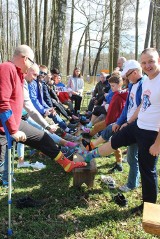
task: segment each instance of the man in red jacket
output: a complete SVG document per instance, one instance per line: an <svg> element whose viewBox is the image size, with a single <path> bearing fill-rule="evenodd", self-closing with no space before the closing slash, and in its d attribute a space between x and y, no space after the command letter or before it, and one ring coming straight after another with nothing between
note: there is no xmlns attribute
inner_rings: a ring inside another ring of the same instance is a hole
<svg viewBox="0 0 160 239"><path fill-rule="evenodd" d="M31 66L34 62L34 54L32 50L29 46L25 45L19 45L15 50L13 57L11 61L0 64L0 113L10 110L12 110L12 116L7 120L6 124L10 134L17 142L21 142L34 148L40 150L45 154L50 157L55 159L57 163L58 163L63 167L66 172L70 172L73 168L86 166L86 163L83 162L75 163L65 158L61 151L57 147L53 141L48 135L48 134L33 127L21 119L22 110L23 106L23 85L24 79L23 74L28 72L27 71ZM0 141L4 140L5 136L4 129L0 123ZM7 159L7 152L6 154L6 161Z"/></svg>

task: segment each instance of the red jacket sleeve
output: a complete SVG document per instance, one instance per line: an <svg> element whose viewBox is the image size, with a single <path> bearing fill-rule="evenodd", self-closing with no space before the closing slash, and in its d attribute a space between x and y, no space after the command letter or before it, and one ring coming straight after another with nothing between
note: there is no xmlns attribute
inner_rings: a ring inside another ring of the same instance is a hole
<svg viewBox="0 0 160 239"><path fill-rule="evenodd" d="M126 97L124 98L121 97L120 94L115 94L117 95L114 95L109 105L106 117L106 126L107 126L112 123L116 122L117 118L120 116L123 109L126 101ZM127 94L126 95L127 97Z"/></svg>

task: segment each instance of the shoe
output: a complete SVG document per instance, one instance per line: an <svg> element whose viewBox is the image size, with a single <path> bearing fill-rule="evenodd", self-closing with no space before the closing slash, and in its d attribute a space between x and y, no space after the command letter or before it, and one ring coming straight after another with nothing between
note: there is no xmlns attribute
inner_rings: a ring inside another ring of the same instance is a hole
<svg viewBox="0 0 160 239"><path fill-rule="evenodd" d="M93 151L92 150L90 143L88 142L84 139L82 139L82 143L85 148L89 151Z"/></svg>
<svg viewBox="0 0 160 239"><path fill-rule="evenodd" d="M127 156L125 156L122 160L123 163L127 163Z"/></svg>
<svg viewBox="0 0 160 239"><path fill-rule="evenodd" d="M81 126L81 130L85 133L90 133L90 129L84 126Z"/></svg>
<svg viewBox="0 0 160 239"><path fill-rule="evenodd" d="M27 160L26 162L20 163L17 164L17 168L21 168L30 167L31 165Z"/></svg>
<svg viewBox="0 0 160 239"><path fill-rule="evenodd" d="M110 173L114 173L116 171L122 172L123 170L123 169L122 165L120 165L116 163L114 167L107 172Z"/></svg>
<svg viewBox="0 0 160 239"><path fill-rule="evenodd" d="M88 133L83 133L81 134L83 138L88 138L89 139L93 137Z"/></svg>
<svg viewBox="0 0 160 239"><path fill-rule="evenodd" d="M81 135L77 136L76 136L66 133L66 135L64 137L65 140L74 142L79 141L83 138L82 137Z"/></svg>
<svg viewBox="0 0 160 239"><path fill-rule="evenodd" d="M71 129L75 129L78 125L78 123L73 123L75 124L71 123L70 123L66 126L69 127Z"/></svg>
<svg viewBox="0 0 160 239"><path fill-rule="evenodd" d="M16 200L16 207L18 208L22 208L20 209L24 208L33 207L38 207L44 205L44 202L37 200L34 199L28 196L25 196L27 197L20 198Z"/></svg>
<svg viewBox="0 0 160 239"><path fill-rule="evenodd" d="M133 190L126 185L128 184L124 185L120 187L119 188L120 191L125 192L127 192Z"/></svg>
<svg viewBox="0 0 160 239"><path fill-rule="evenodd" d="M128 201L124 196L123 194L119 193L117 195L113 197L113 200L116 201L114 202L120 206L127 206L128 202Z"/></svg>
<svg viewBox="0 0 160 239"><path fill-rule="evenodd" d="M142 202L142 204L136 207L131 209L131 214L141 215L143 213L143 209L144 205Z"/></svg>
<svg viewBox="0 0 160 239"><path fill-rule="evenodd" d="M66 133L72 134L70 135L73 135L78 132L78 129L69 129L70 130Z"/></svg>
<svg viewBox="0 0 160 239"><path fill-rule="evenodd" d="M31 166L32 168L40 170L46 168L46 164L45 166L44 164L37 161L35 162L37 163L31 163Z"/></svg>
<svg viewBox="0 0 160 239"><path fill-rule="evenodd" d="M106 184L107 184L110 189L114 189L115 187L115 181L112 177L103 175L101 175L101 181Z"/></svg>
<svg viewBox="0 0 160 239"><path fill-rule="evenodd" d="M71 148L62 146L60 150L61 150L61 151L64 155L66 158L71 159L73 158L73 154L74 154L76 150L76 146L75 148Z"/></svg>

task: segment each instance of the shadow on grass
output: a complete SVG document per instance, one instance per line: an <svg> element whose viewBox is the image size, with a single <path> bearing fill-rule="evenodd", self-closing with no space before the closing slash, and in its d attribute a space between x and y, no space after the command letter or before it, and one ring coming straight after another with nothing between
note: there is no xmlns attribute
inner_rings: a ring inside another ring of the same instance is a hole
<svg viewBox="0 0 160 239"><path fill-rule="evenodd" d="M53 161L46 159L43 161L47 166L47 168L40 171L36 171L29 169L25 169L15 170L16 183L14 184L15 190L12 195L13 202L12 209L12 226L15 238L18 239L22 238L33 239L31 238L37 239L41 236L42 239L49 238L62 239L71 236L78 232L82 232L87 228L88 230L97 227L103 223L107 223L112 220L117 221L124 220L129 217L130 213L127 213L127 209L121 212L117 209L110 209L110 200L106 199L104 203L104 192L108 191L110 199L110 191L104 187L102 188L89 189L82 186L80 190L72 187L72 173L68 174L63 171L60 166ZM15 206L15 200L26 195L29 195L36 199L42 200L46 199L46 204L39 208L31 208L17 209ZM0 216L0 227L2 231L0 238L7 238L6 235L8 221L7 208L7 195L1 198L1 208L2 208ZM103 206L97 212L96 209L97 200L102 201ZM91 206L92 211L89 210Z"/></svg>

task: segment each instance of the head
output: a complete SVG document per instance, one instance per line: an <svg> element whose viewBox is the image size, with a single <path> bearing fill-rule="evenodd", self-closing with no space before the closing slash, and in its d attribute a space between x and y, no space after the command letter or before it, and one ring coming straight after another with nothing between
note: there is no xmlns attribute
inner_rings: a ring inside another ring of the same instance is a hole
<svg viewBox="0 0 160 239"><path fill-rule="evenodd" d="M44 65L40 65L39 68L39 74L38 79L41 81L43 81L47 75L48 73L48 68Z"/></svg>
<svg viewBox="0 0 160 239"><path fill-rule="evenodd" d="M156 49L152 48L146 48L141 54L140 61L142 69L143 70L145 74L147 74L150 79L152 79L159 74L160 70L160 60L159 55Z"/></svg>
<svg viewBox="0 0 160 239"><path fill-rule="evenodd" d="M138 61L134 60L129 60L125 62L123 71L121 73L122 77L126 77L129 81L129 82L134 84L138 82L137 81L142 77L142 70L141 66Z"/></svg>
<svg viewBox="0 0 160 239"><path fill-rule="evenodd" d="M34 54L32 49L27 45L21 45L17 47L14 52L13 56L12 61L17 67L21 69L22 73L27 73L28 69L34 64Z"/></svg>
<svg viewBox="0 0 160 239"><path fill-rule="evenodd" d="M108 81L109 81L111 88L112 91L115 92L121 90L123 84L123 80L121 76L118 74L116 75L115 73L114 75L110 77Z"/></svg>
<svg viewBox="0 0 160 239"><path fill-rule="evenodd" d="M61 78L60 74L55 74L52 76L52 80L53 79L55 84L59 84L57 83L61 82Z"/></svg>
<svg viewBox="0 0 160 239"><path fill-rule="evenodd" d="M100 75L100 80L102 83L105 82L108 75L104 72L101 72Z"/></svg>
<svg viewBox="0 0 160 239"><path fill-rule="evenodd" d="M75 67L73 73L73 77L81 77L81 71L79 67Z"/></svg>
<svg viewBox="0 0 160 239"><path fill-rule="evenodd" d="M126 61L126 58L124 57L119 57L117 61L117 68L118 66L119 70L123 70L123 66Z"/></svg>
<svg viewBox="0 0 160 239"><path fill-rule="evenodd" d="M35 79L36 79L39 74L39 67L35 62L28 70L27 74L26 74L25 78L28 83L30 83Z"/></svg>

